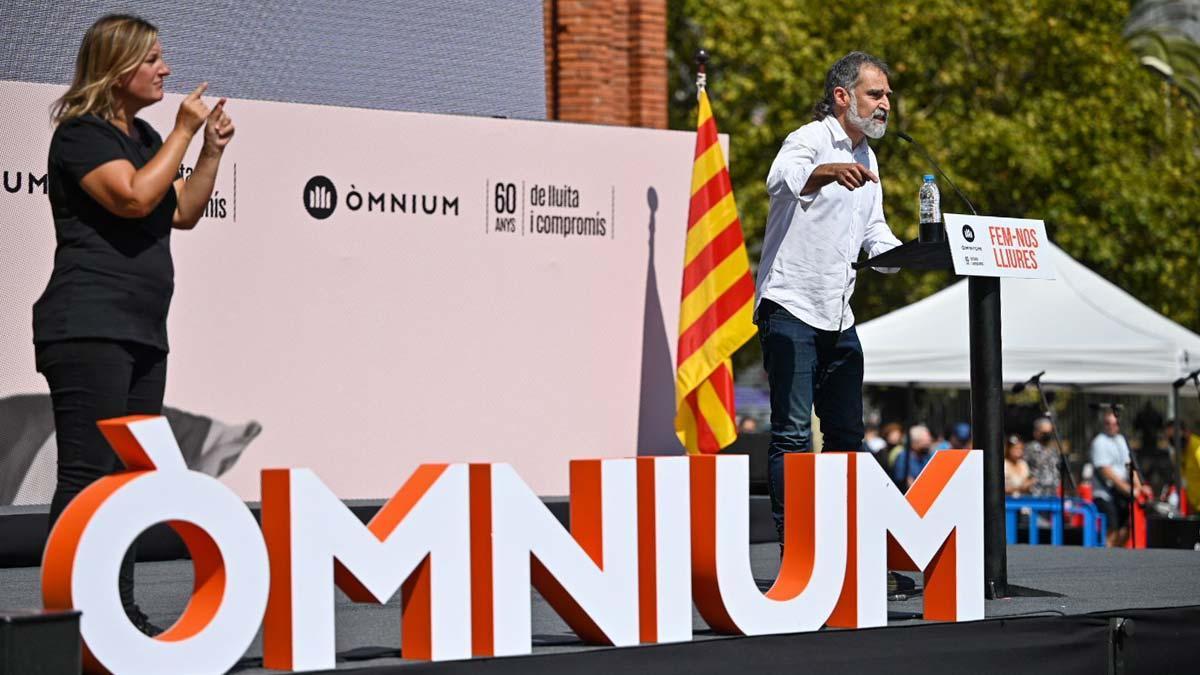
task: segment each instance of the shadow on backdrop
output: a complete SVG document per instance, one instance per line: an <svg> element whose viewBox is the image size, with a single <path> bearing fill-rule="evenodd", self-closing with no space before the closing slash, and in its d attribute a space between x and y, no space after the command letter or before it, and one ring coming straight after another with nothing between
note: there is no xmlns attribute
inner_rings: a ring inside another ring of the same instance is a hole
<svg viewBox="0 0 1200 675"><path fill-rule="evenodd" d="M647 194L649 213L648 260L644 309L642 355L637 443L639 455L674 455L683 453L683 448L674 432L675 402L674 368L672 363L670 345L660 302L655 263L656 212L658 207L658 196L654 187L648 187Z"/></svg>

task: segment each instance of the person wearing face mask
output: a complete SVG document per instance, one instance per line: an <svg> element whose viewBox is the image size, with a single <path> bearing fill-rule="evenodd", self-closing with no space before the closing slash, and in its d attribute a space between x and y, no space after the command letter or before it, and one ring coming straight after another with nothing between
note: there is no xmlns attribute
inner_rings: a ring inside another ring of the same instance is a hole
<svg viewBox="0 0 1200 675"><path fill-rule="evenodd" d="M48 191L57 242L49 283L33 307L33 331L37 370L45 376L51 395L57 439L57 484L50 508L51 527L71 500L94 481L123 467L97 427L96 421L136 414L161 414L164 393L168 346L165 323L175 280L169 240L172 229L191 229L198 223L210 198L223 152L235 132L222 98L211 109L200 99L208 84L202 84L184 98L166 140L135 114L162 99L164 79L170 75L155 26L133 15L107 15L87 29L78 52L73 82L53 108L54 131L48 154ZM127 615L138 629L150 636L161 632L135 604L133 592L133 549L121 564L118 587ZM187 181L175 177L187 149L198 133L204 140L194 169Z"/></svg>
<svg viewBox="0 0 1200 675"><path fill-rule="evenodd" d="M1059 477L1058 454L1052 444L1053 438L1053 429L1051 420L1046 417L1038 417L1033 424L1030 442L1026 445L1024 454L1030 470L1033 483L1030 489L1030 495L1037 497L1056 497L1058 493Z"/></svg>
<svg viewBox="0 0 1200 675"><path fill-rule="evenodd" d="M776 529L783 540L783 458L787 453L812 451L811 415L814 408L821 422L824 449L853 451L861 447L864 431L862 394L863 356L849 305L856 277L851 265L862 249L873 256L900 245L884 219L878 164L867 140L882 138L888 124L891 91L887 64L875 57L855 50L835 62L826 74L823 98L816 104L812 121L789 134L771 167L766 181L770 204L758 272L756 318L769 383L771 404L771 435L768 457L768 486Z"/></svg>

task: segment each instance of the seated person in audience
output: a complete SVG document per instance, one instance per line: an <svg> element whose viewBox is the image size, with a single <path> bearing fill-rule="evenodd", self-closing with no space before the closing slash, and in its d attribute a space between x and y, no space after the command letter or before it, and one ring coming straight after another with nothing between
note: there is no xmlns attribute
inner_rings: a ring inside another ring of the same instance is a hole
<svg viewBox="0 0 1200 675"><path fill-rule="evenodd" d="M896 458L903 451L904 435L903 428L900 424L893 422L884 425L881 431L881 435L885 441L885 448L877 456L882 466L890 475Z"/></svg>
<svg viewBox="0 0 1200 675"><path fill-rule="evenodd" d="M886 440L881 436L878 424L872 422L866 424L864 434L861 450L875 454L886 448Z"/></svg>
<svg viewBox="0 0 1200 675"><path fill-rule="evenodd" d="M1020 497L1028 495L1034 483L1030 468L1024 457L1024 443L1018 435L1011 435L1006 441L1004 458L1005 495L1009 497Z"/></svg>
<svg viewBox="0 0 1200 675"><path fill-rule="evenodd" d="M1131 500L1140 494L1148 498L1150 494L1148 486L1143 486L1135 473L1131 479L1128 467L1131 461L1129 447L1120 430L1119 421L1115 413L1110 410L1104 413L1102 421L1102 431L1093 439L1090 450L1091 462L1095 470L1094 501L1097 507L1108 516L1108 546L1124 546L1129 533L1128 526Z"/></svg>
<svg viewBox="0 0 1200 675"><path fill-rule="evenodd" d="M933 439L929 428L921 423L910 428L909 433L909 447L901 451L894 460L892 471L892 477L897 486L904 490L911 486L933 455Z"/></svg>
<svg viewBox="0 0 1200 675"><path fill-rule="evenodd" d="M860 450L871 454L885 471L887 470L887 456L889 447L885 438L880 434L879 424L872 422L868 422L865 428L864 438Z"/></svg>
<svg viewBox="0 0 1200 675"><path fill-rule="evenodd" d="M1059 480L1058 450L1053 444L1053 429L1051 420L1045 416L1036 418L1033 424L1031 440L1025 447L1025 458L1030 470L1033 482L1029 491L1032 496L1045 497L1057 497Z"/></svg>
<svg viewBox="0 0 1200 675"><path fill-rule="evenodd" d="M971 428L969 424L965 422L959 422L948 429L945 435L945 439L937 442L934 446L933 450L952 449L969 449L971 444Z"/></svg>
<svg viewBox="0 0 1200 675"><path fill-rule="evenodd" d="M743 416L738 425L739 433L746 434L754 434L758 432L758 423L756 418L750 415Z"/></svg>

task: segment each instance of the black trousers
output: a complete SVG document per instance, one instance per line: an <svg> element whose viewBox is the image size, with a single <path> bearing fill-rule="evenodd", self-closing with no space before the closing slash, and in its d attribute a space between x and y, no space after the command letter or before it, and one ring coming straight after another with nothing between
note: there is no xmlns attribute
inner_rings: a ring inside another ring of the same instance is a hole
<svg viewBox="0 0 1200 675"><path fill-rule="evenodd" d="M166 377L167 353L159 349L130 342L88 339L61 341L36 345L36 368L44 375L50 388L57 439L58 463L56 489L50 506L49 521L51 528L71 500L97 479L125 468L96 425L96 421L135 414L161 414ZM133 594L135 547L131 547L122 562L118 583L122 602L128 612L136 606Z"/></svg>

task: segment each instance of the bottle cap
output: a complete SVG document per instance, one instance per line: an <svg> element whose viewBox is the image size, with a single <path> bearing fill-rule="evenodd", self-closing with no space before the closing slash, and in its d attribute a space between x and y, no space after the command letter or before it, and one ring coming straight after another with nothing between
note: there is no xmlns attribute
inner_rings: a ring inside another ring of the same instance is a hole
<svg viewBox="0 0 1200 675"><path fill-rule="evenodd" d="M924 182L934 182L935 180L935 176L931 174L925 174L923 177Z"/></svg>

